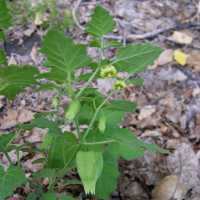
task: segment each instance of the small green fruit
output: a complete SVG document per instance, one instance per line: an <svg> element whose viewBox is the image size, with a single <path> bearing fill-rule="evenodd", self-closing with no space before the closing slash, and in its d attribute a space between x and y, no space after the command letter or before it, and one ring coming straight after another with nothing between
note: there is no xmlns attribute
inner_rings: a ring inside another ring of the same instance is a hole
<svg viewBox="0 0 200 200"><path fill-rule="evenodd" d="M65 119L67 119L71 121L72 120L75 118L80 109L80 105L81 106L79 101L77 100L75 100L71 102L67 111L65 114Z"/></svg>

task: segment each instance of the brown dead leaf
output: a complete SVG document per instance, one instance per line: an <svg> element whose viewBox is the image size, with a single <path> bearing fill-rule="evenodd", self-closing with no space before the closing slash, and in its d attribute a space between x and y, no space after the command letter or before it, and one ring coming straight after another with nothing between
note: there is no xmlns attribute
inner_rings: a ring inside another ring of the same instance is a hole
<svg viewBox="0 0 200 200"><path fill-rule="evenodd" d="M22 164L25 170L27 171L36 172L42 169L43 168L43 164L41 163L34 163L34 161L36 161L45 157L44 156L43 154L37 154L31 159L29 159L23 163Z"/></svg>
<svg viewBox="0 0 200 200"><path fill-rule="evenodd" d="M8 109L8 110L5 116L1 118L0 119L0 130L5 130L13 127L17 125L18 124L24 123L28 122L32 120L34 116L34 114L33 112L26 109L15 110L13 109Z"/></svg>
<svg viewBox="0 0 200 200"><path fill-rule="evenodd" d="M184 31L186 32L182 31L174 31L174 32L170 38L169 36L169 40L171 40L177 43L182 44L191 44L193 40L192 34L191 33L187 31L188 32Z"/></svg>
<svg viewBox="0 0 200 200"><path fill-rule="evenodd" d="M187 64L196 71L198 71L199 73L200 69L200 52L198 51L194 51L190 53L187 59Z"/></svg>
<svg viewBox="0 0 200 200"><path fill-rule="evenodd" d="M144 107L140 110L140 113L138 117L139 120L141 120L145 119L149 117L154 113L156 112L156 107L153 105L148 105Z"/></svg>
<svg viewBox="0 0 200 200"><path fill-rule="evenodd" d="M8 61L8 65L16 65L17 63L16 59L15 59L14 55L11 55L11 56Z"/></svg>
<svg viewBox="0 0 200 200"><path fill-rule="evenodd" d="M156 186L152 193L153 199L154 200L169 200L173 198L173 199L182 200L186 192L185 186L181 183L180 182L178 176L174 175L169 175L171 176L167 176L160 181Z"/></svg>
<svg viewBox="0 0 200 200"><path fill-rule="evenodd" d="M173 50L171 49L167 49L165 50L161 53L159 57L156 61L155 63L157 66L161 66L169 63L173 61Z"/></svg>

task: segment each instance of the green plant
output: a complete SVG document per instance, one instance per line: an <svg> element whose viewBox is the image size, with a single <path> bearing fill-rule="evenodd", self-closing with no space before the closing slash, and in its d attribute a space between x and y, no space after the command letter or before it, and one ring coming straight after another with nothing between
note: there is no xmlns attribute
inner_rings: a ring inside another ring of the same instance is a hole
<svg viewBox="0 0 200 200"><path fill-rule="evenodd" d="M45 65L50 71L41 74L34 66L8 66L3 62L3 67L0 68L0 94L6 96L9 100L13 100L18 93L23 91L27 87L33 85L38 90L54 90L56 94L52 102L53 111L46 113L41 113L35 116L31 123L19 125L14 132L0 135L0 152L4 153L10 163L10 167L5 171L0 167L0 200L2 200L11 195L14 190L27 182L37 193L30 193L27 199L56 199L56 188L64 176L73 169L77 169L86 194L93 195L100 199L108 199L110 194L115 190L119 174L117 160L121 158L128 160L134 159L144 155L144 151L166 153L166 151L153 144L147 144L140 140L129 130L120 126L124 116L127 112L132 112L136 109L136 104L122 99L112 99L112 95L119 92L130 83L130 77L123 79L118 76L118 72L127 72L130 74L142 71L156 59L162 51L160 48L147 43L123 46L119 44L117 46L105 39L105 35L112 31L115 26L115 22L107 10L98 5L95 9L90 21L86 26L86 32L91 35L93 41L86 45L75 43L71 38L67 37L63 33L56 30L50 30L44 38L42 44L41 51L46 58ZM44 157L36 162L42 162L44 166L43 170L33 174L32 176L26 179L18 157L17 166L16 167L9 156L10 150L15 150L17 155L21 151L27 150L27 148L35 153L43 153ZM47 135L45 135L41 145L33 149L33 145L27 143L19 145L15 143L15 138L25 130L30 130L35 127L48 129ZM111 78L115 81L113 88L107 96L102 95L97 89L92 87L91 83L100 77L107 78ZM87 48L92 44L99 50L99 57L96 61L87 55ZM61 98L66 95L69 97L70 101L62 118L58 113L61 106ZM44 193L43 187L34 183L36 179L48 178L49 182L48 187L48 192ZM116 48L116 54L112 59L106 59L105 50L110 48ZM86 66L90 68L90 72L79 76L75 75L76 70ZM61 127L66 124L70 124L74 126L76 130L69 132L62 131ZM141 83L141 79L134 79L133 84ZM17 178L17 182L12 183L13 173ZM82 87L78 88L76 83L83 83ZM61 197L60 199L68 200L72 197ZM47 81L40 81L45 78ZM77 180L76 184L81 184ZM7 60L4 56L3 60Z"/></svg>
<svg viewBox="0 0 200 200"><path fill-rule="evenodd" d="M71 12L67 8L63 9L58 9L57 2L56 0L43 0L36 2L38 3L33 4L31 0L16 0L8 3L13 17L14 19L15 25L20 25L20 26L29 24L33 22L34 22L34 24L42 27L46 29L47 28L52 27L56 27L62 30L70 27L73 25L73 21Z"/></svg>

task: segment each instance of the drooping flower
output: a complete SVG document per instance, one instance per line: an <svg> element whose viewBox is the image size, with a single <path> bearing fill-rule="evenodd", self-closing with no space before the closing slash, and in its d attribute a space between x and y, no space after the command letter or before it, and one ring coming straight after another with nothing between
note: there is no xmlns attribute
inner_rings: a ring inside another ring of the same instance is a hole
<svg viewBox="0 0 200 200"><path fill-rule="evenodd" d="M124 82L126 81L121 80L117 80L114 84L114 87L113 85L114 89L119 90L123 89L128 85Z"/></svg>
<svg viewBox="0 0 200 200"><path fill-rule="evenodd" d="M109 65L107 66L102 68L100 72L100 76L103 78L110 78L118 76L117 75L117 71L115 67L111 65Z"/></svg>

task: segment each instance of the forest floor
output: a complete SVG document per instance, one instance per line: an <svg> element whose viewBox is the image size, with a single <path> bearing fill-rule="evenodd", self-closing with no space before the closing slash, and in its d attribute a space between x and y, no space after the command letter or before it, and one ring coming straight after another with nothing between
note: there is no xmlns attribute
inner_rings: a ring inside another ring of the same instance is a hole
<svg viewBox="0 0 200 200"><path fill-rule="evenodd" d="M200 154L200 2L196 0L103 0L97 1L93 0L84 0L79 6L76 11L78 23L82 26L88 21L90 14L96 3L100 3L110 10L117 21L118 27L115 32L115 36L119 36L123 41L127 43L150 42L156 44L164 49L162 54L152 67L151 65L146 72L134 76L145 78L143 87L130 87L125 90L123 97L138 102L138 108L136 113L130 113L126 118L123 125L131 130L139 137L145 141L155 143L165 148L170 150L170 154L166 156L147 153L144 157L133 161L120 161L120 169L122 174L119 181L118 188L112 195L112 200L147 200L151 199L158 200L200 200ZM24 64L31 63L42 69L43 58L38 51L40 46L41 38L46 32L37 26L38 19L33 22L27 21L22 25L20 24L13 26L9 32L8 41L4 46L8 56L10 65L17 63ZM1 111L0 122L0 131L8 130L18 124L30 121L33 117L33 113L48 109L51 103L52 93L46 92L33 93L29 91L24 95L19 96L12 105L8 104L4 97L0 97L0 107ZM68 34L80 41L87 40L87 37L81 29L74 24L69 30ZM173 52L178 49L188 55L187 63L183 65L178 64L173 58ZM78 1L68 0L58 1L58 6L61 11L65 9L73 10ZM42 137L39 129L35 129L23 139L34 143L40 141ZM25 169L31 173L40 169L40 165L31 163L35 158L24 162ZM101 80L96 83L101 90L107 90L108 84ZM7 165L6 159L0 156L2 164ZM14 200L23 199L19 194ZM95 51L89 52L95 55ZM38 2L34 0L33 3Z"/></svg>

